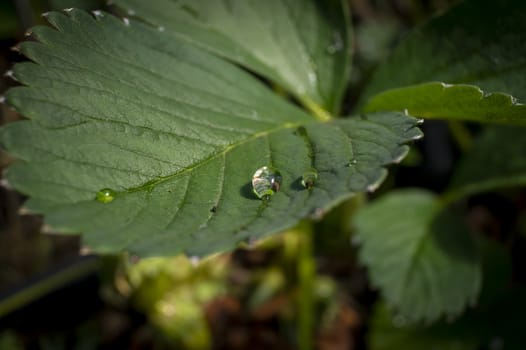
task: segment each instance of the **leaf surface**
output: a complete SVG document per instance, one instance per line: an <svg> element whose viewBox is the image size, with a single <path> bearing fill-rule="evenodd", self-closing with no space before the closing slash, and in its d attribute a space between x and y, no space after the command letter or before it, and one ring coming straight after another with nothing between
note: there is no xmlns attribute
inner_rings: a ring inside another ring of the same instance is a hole
<svg viewBox="0 0 526 350"><path fill-rule="evenodd" d="M501 93L495 93L487 94L478 87L471 85L453 85L436 82L431 82L382 92L370 99L363 112L371 112L385 110L406 110L412 114L424 118L474 121L491 123L526 124L526 105L517 102L512 96Z"/></svg>
<svg viewBox="0 0 526 350"><path fill-rule="evenodd" d="M495 126L486 129L476 140L471 150L464 155L453 175L449 190L457 196L510 187L526 185L526 127Z"/></svg>
<svg viewBox="0 0 526 350"><path fill-rule="evenodd" d="M460 217L445 209L441 205L431 193L417 189L394 191L358 211L354 221L357 230L358 240L362 245L359 255L360 259L369 269L369 274L374 285L380 287L387 304L409 322L426 321L434 321L444 314L455 315L462 311L466 304L477 297L481 283L481 269L475 245L465 228Z"/></svg>
<svg viewBox="0 0 526 350"><path fill-rule="evenodd" d="M274 81L302 100L307 100L323 107L331 113L337 113L349 78L351 43L349 16L346 2L338 0L269 0L265 1L253 0L223 0L219 1L199 0L184 1L161 0L146 2L142 0L116 0L115 4L127 10L130 15L136 16L164 29L169 33L224 57Z"/></svg>
<svg viewBox="0 0 526 350"><path fill-rule="evenodd" d="M462 119L492 122L501 121L523 122L526 117L526 111L520 103L526 101L526 80L522 78L526 75L526 46L520 44L526 41L526 2L519 0L505 0L496 2L488 0L467 0L452 8L446 13L435 18L425 25L411 33L399 46L388 61L375 73L362 98L366 110L402 110L407 108L411 114L431 118ZM442 85L436 82L462 85L454 86Z"/></svg>
<svg viewBox="0 0 526 350"><path fill-rule="evenodd" d="M7 179L19 190L31 196L27 206L32 210L46 214L46 220L54 228L68 232L83 232L85 242L96 251L111 252L126 249L141 255L174 254L181 252L200 255L231 249L240 241L257 238L292 227L300 220L328 209L357 192L374 189L386 175L385 165L401 159L408 150L403 143L421 136L414 119L400 113L379 113L321 123L275 94L242 69L188 43L140 22L119 20L107 14L97 12L95 18L82 11L72 10L66 14L50 13L47 18L57 29L38 27L33 30L38 42L21 43L21 50L31 61L14 66L14 77L26 86L12 88L6 95L7 102L31 120L11 124L0 131L0 138L5 148L20 160L8 168ZM281 190L265 202L252 194L251 177L262 166L275 166L282 174ZM301 185L302 173L316 168L318 179L310 190ZM114 200L105 204L95 200L98 191L106 188L115 192Z"/></svg>

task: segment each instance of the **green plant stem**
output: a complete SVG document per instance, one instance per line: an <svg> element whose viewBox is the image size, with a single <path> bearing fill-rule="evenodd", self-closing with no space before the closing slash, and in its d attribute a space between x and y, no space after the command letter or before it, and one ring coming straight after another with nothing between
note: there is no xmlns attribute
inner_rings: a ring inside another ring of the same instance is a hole
<svg viewBox="0 0 526 350"><path fill-rule="evenodd" d="M315 116L318 120L323 121L328 121L335 118L332 115L322 107L313 101L307 98L300 98L300 101L303 106Z"/></svg>
<svg viewBox="0 0 526 350"><path fill-rule="evenodd" d="M315 263L313 255L313 226L311 222L304 221L298 226L299 236L299 247L297 265L297 271L299 279L298 312L298 350L309 350L313 349L314 318L314 298L313 294L315 274Z"/></svg>
<svg viewBox="0 0 526 350"><path fill-rule="evenodd" d="M16 310L37 300L48 294L61 288L69 283L80 279L95 272L99 269L100 262L98 258L85 258L53 274L45 277L25 287L10 294L2 300L0 300L0 318L1 318Z"/></svg>
<svg viewBox="0 0 526 350"><path fill-rule="evenodd" d="M448 125L451 133L454 139L462 152L466 152L471 148L472 144L472 137L470 132L462 122L456 121L449 121Z"/></svg>

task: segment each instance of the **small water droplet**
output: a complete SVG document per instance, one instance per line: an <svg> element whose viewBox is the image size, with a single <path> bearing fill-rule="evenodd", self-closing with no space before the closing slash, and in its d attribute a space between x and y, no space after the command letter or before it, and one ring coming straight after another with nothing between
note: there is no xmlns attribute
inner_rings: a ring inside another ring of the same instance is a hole
<svg viewBox="0 0 526 350"><path fill-rule="evenodd" d="M116 196L116 192L113 190L108 188L104 188L104 189L99 190L96 195L96 200L102 203L108 203L112 202L115 198Z"/></svg>
<svg viewBox="0 0 526 350"><path fill-rule="evenodd" d="M252 236L248 237L247 237L245 241L247 245L247 248L250 250L254 249L257 241L256 237Z"/></svg>
<svg viewBox="0 0 526 350"><path fill-rule="evenodd" d="M326 51L328 54L332 55L342 50L343 48L343 41L340 32L336 31L333 34L331 44L327 46Z"/></svg>
<svg viewBox="0 0 526 350"><path fill-rule="evenodd" d="M256 196L261 199L267 199L275 193L279 191L280 189L282 178L280 172L276 169L269 167L265 166L256 170L252 178L252 183L253 191Z"/></svg>
<svg viewBox="0 0 526 350"><path fill-rule="evenodd" d="M318 178L318 174L316 170L314 169L310 169L303 173L301 183L305 188L312 188L317 180Z"/></svg>
<svg viewBox="0 0 526 350"><path fill-rule="evenodd" d="M405 327L403 326L407 325L407 320L403 315L397 314L399 315L395 315L392 320L392 323L394 327L398 328Z"/></svg>
<svg viewBox="0 0 526 350"><path fill-rule="evenodd" d="M130 26L130 20L127 18L125 17L122 19L125 26Z"/></svg>
<svg viewBox="0 0 526 350"><path fill-rule="evenodd" d="M163 26L159 26L158 29L158 31L163 32L165 31L165 27Z"/></svg>
<svg viewBox="0 0 526 350"><path fill-rule="evenodd" d="M202 259L198 256L190 256L189 259L191 263L194 267L197 267L199 264L201 260Z"/></svg>
<svg viewBox="0 0 526 350"><path fill-rule="evenodd" d="M321 208L316 208L311 212L310 217L310 218L316 221L318 221L322 219L325 213L325 211Z"/></svg>
<svg viewBox="0 0 526 350"><path fill-rule="evenodd" d="M357 160L356 159L352 159L348 164L349 167L353 166L357 164Z"/></svg>

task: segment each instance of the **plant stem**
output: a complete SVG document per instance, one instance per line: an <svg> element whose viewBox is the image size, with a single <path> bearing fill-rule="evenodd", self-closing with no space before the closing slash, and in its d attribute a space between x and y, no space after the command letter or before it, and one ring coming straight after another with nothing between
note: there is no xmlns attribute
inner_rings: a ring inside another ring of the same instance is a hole
<svg viewBox="0 0 526 350"><path fill-rule="evenodd" d="M91 257L84 257L61 270L53 273L49 276L44 277L36 282L30 284L26 287L20 288L6 295L0 302L0 318L1 318L16 310L37 300L48 294L61 288L67 284L85 277L95 272L99 269L100 262L97 257L89 256Z"/></svg>
<svg viewBox="0 0 526 350"><path fill-rule="evenodd" d="M331 114L322 107L313 101L307 98L300 98L300 101L304 107L312 113L318 120L322 121L326 121L330 120L334 118Z"/></svg>
<svg viewBox="0 0 526 350"><path fill-rule="evenodd" d="M470 132L462 122L456 121L449 121L448 125L451 133L454 139L462 152L465 152L471 148L472 142L472 137Z"/></svg>
<svg viewBox="0 0 526 350"><path fill-rule="evenodd" d="M297 266L297 271L299 279L298 312L298 350L309 350L313 349L314 318L314 299L313 294L315 274L315 264L312 247L313 241L313 227L311 222L304 221L298 226L299 240L299 246Z"/></svg>

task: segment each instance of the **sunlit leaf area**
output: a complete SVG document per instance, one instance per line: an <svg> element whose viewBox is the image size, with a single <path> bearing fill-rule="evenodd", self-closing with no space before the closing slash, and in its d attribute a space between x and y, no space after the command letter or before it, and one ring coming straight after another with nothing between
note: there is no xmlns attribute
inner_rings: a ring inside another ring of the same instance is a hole
<svg viewBox="0 0 526 350"><path fill-rule="evenodd" d="M168 350L175 349L258 350L526 350L526 83L526 1L511 0L1 0L0 5L0 177L0 350Z"/></svg>

